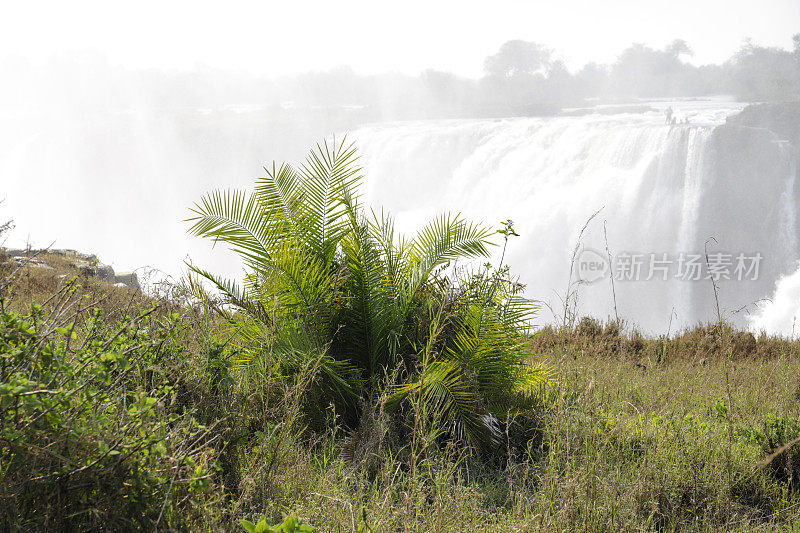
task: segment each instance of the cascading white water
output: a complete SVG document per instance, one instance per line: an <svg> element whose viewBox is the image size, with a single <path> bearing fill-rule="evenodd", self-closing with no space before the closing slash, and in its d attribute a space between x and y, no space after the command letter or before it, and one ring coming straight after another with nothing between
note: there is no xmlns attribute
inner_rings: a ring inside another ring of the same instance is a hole
<svg viewBox="0 0 800 533"><path fill-rule="evenodd" d="M528 288L527 295L549 303L555 312L544 311L542 321L561 316L562 299L567 289L572 254L587 218L600 209L581 239L582 246L605 256L604 222L612 254L643 255L639 280L616 280L617 305L621 316L650 332L664 332L672 315L683 325L714 318L711 281L677 279L672 271L665 282L657 272L648 273L650 254L668 254L674 269L680 254L702 254L708 240L710 250L764 255L764 263L778 262L777 270L785 272L786 263L797 258L797 243L787 237L794 234L793 172L780 187L784 194L772 201L780 213L770 231L782 236L779 250L768 236L759 241L739 239L742 227L735 211L719 219L719 208L727 199L714 188L727 187L718 165L721 155L712 139L716 127L741 107L734 105L672 103L680 120L689 115L691 124L666 125L661 111L635 114L594 114L572 117L410 122L369 126L354 132L368 177L367 203L382 206L397 215L398 226L410 233L436 213L457 210L468 218L494 224L511 217L521 237L512 241L506 258ZM614 315L610 281L605 279L579 287L579 312L603 318ZM720 280L723 306L729 314L763 295L753 281ZM761 209L756 204L738 206L744 209Z"/></svg>
<svg viewBox="0 0 800 533"><path fill-rule="evenodd" d="M800 315L800 264L794 273L783 276L775 282L775 291L764 300L757 313L747 318L749 325L754 331L763 331L773 334L786 335L795 338L800 332L800 328L797 324L797 320ZM794 180L787 180L786 189L782 197L781 205L785 207L782 213L784 224L783 238L792 249L797 249L797 233L791 229L797 227L797 221ZM796 160L787 145L780 144L781 152L789 163L790 175L797 175Z"/></svg>

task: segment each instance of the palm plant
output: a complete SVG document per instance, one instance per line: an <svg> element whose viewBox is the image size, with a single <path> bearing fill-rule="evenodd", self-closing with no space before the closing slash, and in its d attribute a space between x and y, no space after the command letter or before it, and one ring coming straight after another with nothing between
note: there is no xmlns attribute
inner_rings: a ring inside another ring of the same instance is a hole
<svg viewBox="0 0 800 533"><path fill-rule="evenodd" d="M484 274L461 280L442 272L452 261L488 257L494 231L465 221L459 216L441 215L410 240L396 235L392 218L384 213L367 215L360 203L359 190L363 180L353 144L335 143L318 145L299 168L273 165L256 183L254 192L214 191L194 206L190 233L226 243L241 256L248 271L242 286L190 265L194 273L211 282L224 299L218 311L237 324L240 336L251 348L240 364L268 357L276 359L281 371L291 373L314 362L321 389L353 415L359 391L385 391L390 406L399 407L410 396L424 399L434 419L478 447L494 439L493 416L503 416L530 400L543 375L520 348L521 334L535 309L505 276ZM387 387L385 376L402 367L403 383Z"/></svg>

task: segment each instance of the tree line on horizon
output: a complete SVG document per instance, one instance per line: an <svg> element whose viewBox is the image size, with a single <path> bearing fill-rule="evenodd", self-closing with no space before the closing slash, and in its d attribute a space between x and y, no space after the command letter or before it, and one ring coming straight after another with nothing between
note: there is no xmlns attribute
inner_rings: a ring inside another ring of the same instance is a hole
<svg viewBox="0 0 800 533"><path fill-rule="evenodd" d="M316 111L345 108L371 119L529 115L551 114L562 108L580 106L593 101L624 102L640 98L704 96L718 94L731 95L744 102L800 100L800 33L793 36L793 48L764 47L748 40L727 60L719 64L695 65L688 61L694 52L686 41L677 39L660 49L636 43L624 49L612 64L589 63L571 72L553 49L539 43L511 39L484 60L484 75L476 80L429 68L417 76L394 73L360 75L346 65L323 72L310 72L291 77L273 78L217 69L196 70L185 72L153 69L132 70L110 65L105 58L92 55L56 61L38 67L20 59L6 59L0 66L11 82L0 88L0 109L7 106L15 110L69 107L83 111L141 107L161 109L201 108L220 109L232 103L258 104L277 112Z"/></svg>

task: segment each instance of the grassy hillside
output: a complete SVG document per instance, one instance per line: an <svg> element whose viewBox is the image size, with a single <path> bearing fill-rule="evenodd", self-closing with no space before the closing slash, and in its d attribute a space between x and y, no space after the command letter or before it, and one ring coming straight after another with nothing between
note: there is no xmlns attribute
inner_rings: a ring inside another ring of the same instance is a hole
<svg viewBox="0 0 800 533"><path fill-rule="evenodd" d="M238 346L225 322L182 287L174 287L170 298L157 299L84 276L48 257L55 268L0 266L2 380L0 390L0 530L244 530L238 520L280 522L293 514L320 531L661 530L790 530L800 528L800 452L780 448L800 435L800 342L765 337L755 338L723 328L699 327L670 339L649 339L586 319L572 330L545 328L528 340L529 351L550 369L550 380L542 390L541 408L504 419L500 451L476 454L429 430L408 441L397 425L405 421L384 411L385 401L372 403L356 428L344 422L331 403L323 420L308 418L307 398L313 398L314 368L290 376L236 366Z"/></svg>

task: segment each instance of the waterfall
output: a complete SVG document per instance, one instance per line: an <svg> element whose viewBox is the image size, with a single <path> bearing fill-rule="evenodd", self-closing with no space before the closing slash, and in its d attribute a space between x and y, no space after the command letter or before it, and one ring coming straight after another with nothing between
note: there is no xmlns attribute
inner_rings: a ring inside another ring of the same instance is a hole
<svg viewBox="0 0 800 533"><path fill-rule="evenodd" d="M756 313L748 317L748 324L752 330L795 337L800 333L800 329L797 325L797 319L800 314L800 264L794 273L781 276L775 283L775 291L762 301ZM781 237L787 244L787 248L796 250L798 245L797 236L796 194L795 179L788 179L781 200L781 218L783 222L781 226ZM797 151L785 143L780 143L781 154L788 165L790 176L797 176Z"/></svg>
<svg viewBox="0 0 800 533"><path fill-rule="evenodd" d="M719 131L727 116L737 112L737 106L697 105L675 111L679 117L692 115L690 124L665 125L660 109L645 113L593 114L560 117L406 122L365 126L352 134L362 151L367 183L367 203L395 213L399 229L412 234L429 218L443 211L458 211L468 218L495 225L510 217L521 236L509 244L508 262L527 286L527 295L548 304L539 320L554 321L567 286L572 254L582 227L594 212L601 210L582 236L581 247L605 256L604 222L608 233L608 245L617 260L628 255L642 257L639 280L616 280L617 302L621 316L652 334L665 331L672 314L684 325L715 318L713 291L703 256L700 280L676 278L680 255L702 256L706 248L731 260L728 277L735 278L736 255L763 255L759 279L719 279L721 304L732 321L744 323L741 307L765 296L776 279L789 270L798 256L795 233L793 169L786 169L786 158L778 159L773 168L742 165L738 158L776 149L767 138L750 131ZM609 279L579 287L579 313L605 318L614 314ZM661 258L665 253L671 267L667 281L648 271L652 257ZM757 212L763 220L753 224L746 212Z"/></svg>

